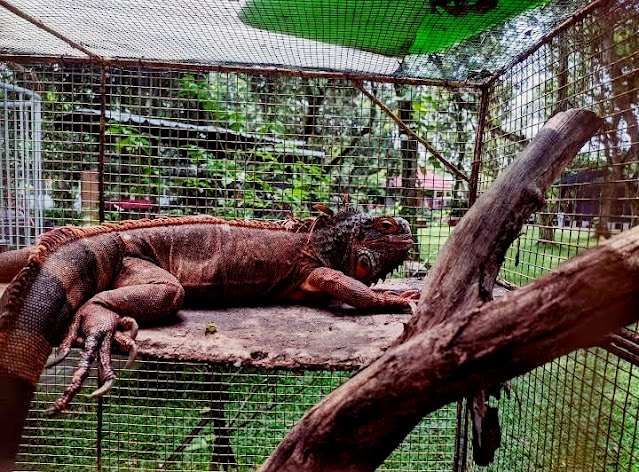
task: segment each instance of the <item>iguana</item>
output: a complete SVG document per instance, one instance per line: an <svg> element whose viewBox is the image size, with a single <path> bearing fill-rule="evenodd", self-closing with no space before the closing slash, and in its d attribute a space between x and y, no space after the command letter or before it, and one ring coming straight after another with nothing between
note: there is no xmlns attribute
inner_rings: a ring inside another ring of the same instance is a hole
<svg viewBox="0 0 639 472"><path fill-rule="evenodd" d="M69 386L51 408L52 413L63 411L82 386L96 357L102 386L91 395L101 396L112 386L116 376L111 365L112 346L136 356L135 337L138 323L151 323L176 313L186 299L199 300L209 304L237 304L247 300L257 303L300 301L322 298L333 298L362 309L383 309L408 307L415 292L399 294L373 291L369 286L392 271L407 258L413 243L410 227L403 218L375 217L352 210L343 210L335 214L329 211L315 219L274 222L223 219L202 216L130 221L88 228L64 227L43 234L34 248L1 255L0 262L5 264L5 276L24 264L0 300L0 453L6 464L12 463L33 392L53 346L59 345L59 355L49 365L56 363L66 355L79 335L85 340L82 354Z"/></svg>

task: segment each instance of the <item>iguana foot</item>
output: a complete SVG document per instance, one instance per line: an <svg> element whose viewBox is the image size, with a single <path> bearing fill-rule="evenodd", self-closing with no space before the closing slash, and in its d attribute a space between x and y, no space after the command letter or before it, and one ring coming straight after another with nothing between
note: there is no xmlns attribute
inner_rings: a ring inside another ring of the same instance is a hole
<svg viewBox="0 0 639 472"><path fill-rule="evenodd" d="M421 292L418 290L396 291L392 290L386 290L381 292L392 296L396 296L402 299L411 300L418 300L420 296Z"/></svg>
<svg viewBox="0 0 639 472"><path fill-rule="evenodd" d="M55 415L65 410L71 401L81 389L88 375L92 364L96 358L98 359L99 377L102 386L89 395L93 398L103 396L111 389L116 379L111 360L111 351L113 343L121 350L129 353L129 358L126 365L127 369L133 363L137 354L137 347L134 340L137 335L138 326L135 320L129 317L122 317L110 311L103 311L98 313L84 314L78 313L75 318L60 346L58 356L47 364L54 365L64 359L78 338L80 326L85 336L84 347L79 361L70 383L60 398L56 400L48 411L48 415Z"/></svg>
<svg viewBox="0 0 639 472"><path fill-rule="evenodd" d="M412 314L415 311L414 306L420 297L420 291L416 290L410 290L406 291L385 291L380 294L385 303L389 306L394 306L404 308L410 308Z"/></svg>
<svg viewBox="0 0 639 472"><path fill-rule="evenodd" d="M49 364L53 364L64 358L71 346L80 338L79 334L85 337L84 348L71 382L63 394L53 405L48 413L55 414L66 409L73 397L80 391L94 360L98 360L100 387L89 396L99 397L107 393L114 383L116 376L111 363L111 350L114 345L123 351L129 353L128 367L134 362L137 352L135 340L138 328L135 320L145 321L162 319L176 312L181 306L184 296L184 289L176 278L153 263L135 258L125 257L120 272L113 282L111 289L98 293L82 305L77 311L68 333L62 343L59 355Z"/></svg>

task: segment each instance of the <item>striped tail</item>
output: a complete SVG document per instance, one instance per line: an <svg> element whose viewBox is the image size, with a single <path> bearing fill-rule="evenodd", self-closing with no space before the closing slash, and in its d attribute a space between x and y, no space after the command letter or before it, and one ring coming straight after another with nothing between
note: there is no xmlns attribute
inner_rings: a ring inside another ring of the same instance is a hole
<svg viewBox="0 0 639 472"><path fill-rule="evenodd" d="M124 245L116 232L108 231L88 236L82 228L61 228L44 234L29 256L27 264L13 280L0 300L0 423L0 472L12 470L29 405L39 378L52 349L64 335L77 309L93 295L108 288L120 269L124 253Z"/></svg>

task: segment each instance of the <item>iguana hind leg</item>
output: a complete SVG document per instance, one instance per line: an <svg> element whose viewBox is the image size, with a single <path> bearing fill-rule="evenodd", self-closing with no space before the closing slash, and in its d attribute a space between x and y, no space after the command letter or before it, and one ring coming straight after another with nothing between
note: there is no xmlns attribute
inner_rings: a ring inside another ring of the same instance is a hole
<svg viewBox="0 0 639 472"><path fill-rule="evenodd" d="M116 377L111 364L111 350L114 343L122 350L136 353L134 335L138 325L135 320L150 321L162 319L178 310L184 298L184 290L175 277L150 262L134 258L125 258L122 270L115 280L112 289L97 294L83 305L77 312L67 335L61 345L62 352L51 365L61 358L78 336L80 331L85 340L84 348L71 382L63 394L53 405L48 414L55 414L64 410L76 394L80 391L94 360L98 359L99 376L103 386L94 392L91 396L100 396L107 392L112 385Z"/></svg>
<svg viewBox="0 0 639 472"><path fill-rule="evenodd" d="M121 351L129 352L129 360L124 368L129 368L135 359L137 352L135 341L138 329L138 325L134 318L126 316L117 319L117 326L114 335L114 340ZM74 345L84 345L84 337L80 335L80 330L83 319L81 315L76 315L73 319L72 323L68 328L67 333L62 341L57 348L56 357L48 361L45 368L53 367L63 361L68 355Z"/></svg>

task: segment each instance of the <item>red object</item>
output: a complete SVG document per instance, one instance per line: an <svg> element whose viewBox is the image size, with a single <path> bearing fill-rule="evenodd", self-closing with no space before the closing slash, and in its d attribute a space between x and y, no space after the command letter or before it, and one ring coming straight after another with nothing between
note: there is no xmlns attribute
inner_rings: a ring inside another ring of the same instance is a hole
<svg viewBox="0 0 639 472"><path fill-rule="evenodd" d="M119 210L134 210L141 211L150 210L153 206L153 202L147 198L141 199L129 199L111 200L105 203L108 209Z"/></svg>
<svg viewBox="0 0 639 472"><path fill-rule="evenodd" d="M417 169L416 182L416 188L425 190L444 191L452 191L454 184L454 179L450 177L441 176L427 170ZM397 188L402 187L402 176L399 176L388 179L387 186L393 188Z"/></svg>

